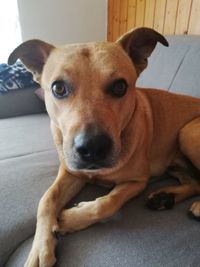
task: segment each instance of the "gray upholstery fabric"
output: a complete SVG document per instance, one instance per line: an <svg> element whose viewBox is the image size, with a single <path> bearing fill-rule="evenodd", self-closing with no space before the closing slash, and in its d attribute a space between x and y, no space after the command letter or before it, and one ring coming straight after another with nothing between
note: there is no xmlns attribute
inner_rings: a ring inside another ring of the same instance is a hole
<svg viewBox="0 0 200 267"><path fill-rule="evenodd" d="M57 250L57 267L116 267L120 266L129 267L199 267L200 258L199 247L200 224L196 221L189 219L186 213L194 198L177 205L173 210L155 212L148 210L145 206L145 200L148 193L161 186L174 183L176 181L169 180L153 183L137 198L130 201L114 216L108 220L97 224L83 231L67 235L60 240ZM40 198L55 178L58 167L58 159L49 129L49 120L46 114L41 114L0 120L0 266L11 267L22 267L29 252L33 238L37 206ZM158 45L150 60L149 67L144 72L138 81L138 85L146 87L163 87L168 90L177 91L193 95L200 96L199 84L200 80L199 70L200 66L200 58L199 47L200 37L169 37L171 47L167 48ZM91 200L106 193L110 190L92 185L87 185L72 202L70 206L82 200Z"/></svg>
<svg viewBox="0 0 200 267"><path fill-rule="evenodd" d="M198 97L200 96L200 86L199 69L200 49L200 39L193 44L193 45L188 48L187 52L184 57L177 73L170 87L170 91L178 93L182 93Z"/></svg>
<svg viewBox="0 0 200 267"><path fill-rule="evenodd" d="M137 86L141 87L154 88L159 88L175 92L200 97L200 85L199 70L200 48L200 38L197 36L168 36L167 38L169 42L169 47L165 47L159 44L158 44L156 48L149 59L148 67L142 73L137 82Z"/></svg>
<svg viewBox="0 0 200 267"><path fill-rule="evenodd" d="M192 202L192 200L186 201L178 205L172 210L157 212L150 211L145 206L145 200L148 192L162 185L166 185L167 183L155 183L139 197L130 201L114 216L110 219L97 224L85 230L75 233L66 235L59 242L57 250L57 262L56 267L80 267L103 267L101 266L110 267L155 267L187 267L189 266L194 267L198 266L200 257L199 254L199 248L200 242L198 238L200 231L199 223L188 218L186 214L187 210ZM21 267L25 261L32 244L32 238L22 243L10 258L5 267ZM73 202L77 203L82 200L91 200L98 196L105 194L108 190L92 185L88 185ZM174 182L168 181L168 185Z"/></svg>
<svg viewBox="0 0 200 267"><path fill-rule="evenodd" d="M33 92L37 89L35 88L31 88L27 89L22 89L10 91L9 92L2 95L0 95L0 119L5 118L18 116L23 115L42 113L46 112L46 109L43 101L40 100Z"/></svg>
<svg viewBox="0 0 200 267"><path fill-rule="evenodd" d="M0 160L3 160L11 158L18 157L30 154L46 151L53 148L54 146L52 138L50 134L49 123L49 117L45 114L36 115L22 116L17 118L1 119L0 122Z"/></svg>
<svg viewBox="0 0 200 267"><path fill-rule="evenodd" d="M53 143L49 128L49 117L41 114L0 120L0 219L0 267L10 253L15 249L18 244L28 237L33 234L35 223L35 215L39 199L53 181L57 172L58 166L58 158Z"/></svg>
<svg viewBox="0 0 200 267"><path fill-rule="evenodd" d="M12 252L17 248L15 247L34 233L36 211L39 200L43 194L55 178L58 166L58 161L56 157L55 152L51 150L47 152L40 152L30 155L22 156L10 159L4 161L0 161L0 175L1 179L0 198L0 219L1 217L0 226L0 267L10 254Z"/></svg>

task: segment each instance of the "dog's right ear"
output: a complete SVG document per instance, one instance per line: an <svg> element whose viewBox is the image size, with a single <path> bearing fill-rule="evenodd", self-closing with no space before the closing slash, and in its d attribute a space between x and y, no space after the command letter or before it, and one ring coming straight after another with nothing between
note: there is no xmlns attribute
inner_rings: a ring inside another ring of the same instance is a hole
<svg viewBox="0 0 200 267"><path fill-rule="evenodd" d="M40 83L40 79L43 68L46 61L50 53L55 47L52 45L37 39L33 39L25 42L18 46L10 55L8 59L8 64L10 65L14 64L19 58L22 62L27 68L27 69L31 71L33 75L35 81Z"/></svg>

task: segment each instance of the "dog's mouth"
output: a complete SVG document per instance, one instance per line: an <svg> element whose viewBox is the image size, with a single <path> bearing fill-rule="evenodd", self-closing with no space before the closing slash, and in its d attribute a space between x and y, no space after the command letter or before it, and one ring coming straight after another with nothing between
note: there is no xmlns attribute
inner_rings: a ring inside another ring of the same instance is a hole
<svg viewBox="0 0 200 267"><path fill-rule="evenodd" d="M68 153L65 153L65 163L67 167L70 171L77 172L100 172L103 170L107 169L112 168L117 164L118 158L118 153L114 153L114 152L109 154L104 157L105 158L99 159L95 158L95 155L94 157L88 156L86 159L85 157L83 158L74 151L72 150L70 154L68 149Z"/></svg>
<svg viewBox="0 0 200 267"><path fill-rule="evenodd" d="M107 169L111 168L116 164L112 161L108 161L108 160L104 162L88 163L80 161L70 161L65 160L65 162L67 166L71 171L76 172L81 172L79 171L88 172L97 172L102 170L103 169Z"/></svg>

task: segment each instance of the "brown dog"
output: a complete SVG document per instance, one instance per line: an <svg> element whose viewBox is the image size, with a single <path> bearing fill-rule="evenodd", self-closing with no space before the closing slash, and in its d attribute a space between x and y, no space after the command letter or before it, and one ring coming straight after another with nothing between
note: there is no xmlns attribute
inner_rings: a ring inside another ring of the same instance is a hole
<svg viewBox="0 0 200 267"><path fill-rule="evenodd" d="M44 195L39 203L36 232L31 252L25 265L27 267L51 267L55 262L54 250L56 245L55 234L75 231L85 228L98 221L111 216L127 201L142 192L147 184L150 176L163 174L167 170L181 181L181 185L168 187L160 190L149 197L148 205L155 209L170 208L176 202L200 193L200 186L196 179L196 173L200 168L200 100L190 97L178 95L154 89L136 89L135 84L138 76L147 65L147 59L155 47L158 41L167 47L167 42L163 36L153 30L146 28L140 28L126 34L115 43L95 43L68 45L63 47L55 47L39 40L31 40L20 45L9 57L9 64L13 63L20 58L44 89L46 106L51 120L51 128L60 159L60 166L56 180ZM114 187L108 195L89 202L82 202L77 206L66 210L62 209L68 201L77 194L89 179L112 184ZM196 217L200 216L200 203L196 202L190 209Z"/></svg>

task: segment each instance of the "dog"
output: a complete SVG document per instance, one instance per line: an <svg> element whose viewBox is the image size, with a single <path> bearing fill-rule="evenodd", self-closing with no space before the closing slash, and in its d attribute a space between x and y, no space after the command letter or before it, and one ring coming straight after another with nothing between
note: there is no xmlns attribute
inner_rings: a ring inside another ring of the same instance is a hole
<svg viewBox="0 0 200 267"><path fill-rule="evenodd" d="M144 190L151 176L158 176L167 171L171 175L179 179L181 184L160 189L150 195L146 205L153 209L165 209L172 208L174 204L194 195L200 194L200 185L197 178L200 167L200 99L171 93L155 89L144 89L136 88L135 83L141 72L147 67L148 59L158 42L167 47L169 42L162 35L150 28L138 28L127 33L114 43L104 42L77 44L72 44L61 47L56 47L40 40L32 40L24 42L13 51L8 60L8 64L13 64L17 59L21 60L44 90L46 108L50 117L52 134L57 148L60 164L57 177L40 201L38 208L36 231L31 251L24 267L52 267L56 261L54 253L57 241L56 235L83 229L103 219L110 217L129 200L136 196ZM64 207L84 186L89 181L111 184L112 188L109 194L93 201L83 202L72 208L64 209ZM196 218L200 218L200 202L195 202L189 210Z"/></svg>

